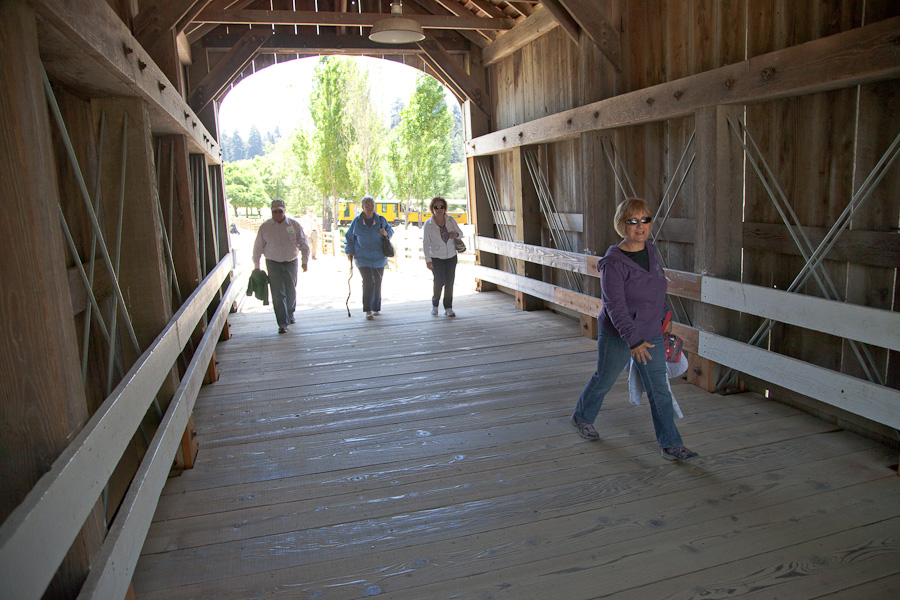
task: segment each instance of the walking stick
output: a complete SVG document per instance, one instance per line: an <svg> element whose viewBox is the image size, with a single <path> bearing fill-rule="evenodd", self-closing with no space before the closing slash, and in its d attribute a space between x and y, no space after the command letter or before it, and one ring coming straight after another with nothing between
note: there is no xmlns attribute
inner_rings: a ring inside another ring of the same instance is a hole
<svg viewBox="0 0 900 600"><path fill-rule="evenodd" d="M350 297L352 293L350 281L351 281L353 273L353 259L351 256L350 261L350 274L348 278L348 294L347 299L345 304L347 309L348 319L351 315L349 307L349 303Z"/></svg>

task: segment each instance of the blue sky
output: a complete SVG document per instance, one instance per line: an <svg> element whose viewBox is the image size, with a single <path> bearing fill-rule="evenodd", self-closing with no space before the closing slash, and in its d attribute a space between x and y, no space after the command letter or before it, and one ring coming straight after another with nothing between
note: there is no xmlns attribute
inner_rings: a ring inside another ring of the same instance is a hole
<svg viewBox="0 0 900 600"><path fill-rule="evenodd" d="M226 96L220 107L220 131L231 136L236 128L245 140L252 125L256 124L261 133L274 130L277 125L283 136L294 130L299 123L309 123L308 101L318 57L310 57L273 65L241 81ZM416 74L420 72L411 67L390 61L359 57L361 64L369 70L373 99L386 114L394 98L401 97L405 104L414 91ZM447 103L451 106L457 101L448 93Z"/></svg>

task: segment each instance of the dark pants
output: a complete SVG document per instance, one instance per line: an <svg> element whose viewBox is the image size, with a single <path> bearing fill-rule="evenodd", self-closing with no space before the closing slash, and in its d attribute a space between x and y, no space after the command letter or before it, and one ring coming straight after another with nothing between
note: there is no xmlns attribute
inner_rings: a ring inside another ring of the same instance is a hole
<svg viewBox="0 0 900 600"><path fill-rule="evenodd" d="M363 312L381 311L381 290L384 268L358 267L362 280L362 288Z"/></svg>
<svg viewBox="0 0 900 600"><path fill-rule="evenodd" d="M288 262L279 262L266 259L266 264L275 315L279 327L288 327L289 319L293 317L296 307L296 290L298 274L298 259Z"/></svg>
<svg viewBox="0 0 900 600"><path fill-rule="evenodd" d="M437 307L443 290L444 298L443 305L445 309L452 308L453 296L453 288L455 277L455 272L458 260L457 255L447 259L432 258L432 270L434 279L433 288L432 306Z"/></svg>

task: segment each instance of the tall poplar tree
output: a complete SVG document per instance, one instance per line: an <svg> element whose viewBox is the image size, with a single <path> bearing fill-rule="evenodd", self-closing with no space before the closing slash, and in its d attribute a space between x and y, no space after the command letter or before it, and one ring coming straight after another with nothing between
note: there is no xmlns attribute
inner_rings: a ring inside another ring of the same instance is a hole
<svg viewBox="0 0 900 600"><path fill-rule="evenodd" d="M310 100L310 111L314 127L311 150L310 169L311 178L327 203L330 199L330 215L326 215L326 226L330 226L338 211L338 205L341 197L349 197L353 191L348 164L348 156L355 134L347 106L347 59L323 57L317 66L314 75L314 85Z"/></svg>
<svg viewBox="0 0 900 600"><path fill-rule="evenodd" d="M424 74L418 74L416 81L416 88L408 106L401 113L401 123L394 130L389 146L388 158L393 176L393 189L398 198L406 200L407 212L413 201L422 209L427 199L436 195L446 195L450 187L450 134L452 126L452 118L446 104L444 88L436 79Z"/></svg>
<svg viewBox="0 0 900 600"><path fill-rule="evenodd" d="M348 159L350 175L355 187L351 195L355 201L367 194L377 198L383 195L385 184L385 176L383 167L384 141L386 135L384 119L371 99L371 92L368 72L359 69L356 62L348 63L348 96L351 121L355 135Z"/></svg>

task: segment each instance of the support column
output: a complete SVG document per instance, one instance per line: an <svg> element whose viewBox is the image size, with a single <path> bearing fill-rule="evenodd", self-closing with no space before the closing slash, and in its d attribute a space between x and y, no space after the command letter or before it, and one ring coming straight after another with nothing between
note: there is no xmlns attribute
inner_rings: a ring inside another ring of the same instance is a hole
<svg viewBox="0 0 900 600"><path fill-rule="evenodd" d="M0 46L16 50L0 62L0 194L3 199L3 217L0 221L0 254L6 258L0 264L0 319L9 348L0 355L0 457L0 477L4 489L0 497L0 522L5 521L88 419L66 269L65 244L58 217L58 185L46 98L42 82L35 14L25 0L5 0L0 3ZM88 573L91 556L102 542L102 524L90 518L63 563L47 594L52 597L74 597Z"/></svg>
<svg viewBox="0 0 900 600"><path fill-rule="evenodd" d="M469 212L476 236L495 237L493 217L487 195L476 161L481 160L492 160L488 158L480 158L469 156L467 160L467 178L469 201ZM463 105L464 134L467 141L490 132L491 128L488 117L470 101L466 101ZM487 89L485 71L481 61L480 49L474 47L466 56L467 70L481 89ZM475 249L476 264L496 269L497 263L496 255ZM476 279L476 289L480 292L497 290L496 284Z"/></svg>
<svg viewBox="0 0 900 600"><path fill-rule="evenodd" d="M524 154L526 147L517 147L513 150L512 171L516 226L516 241L532 245L541 245L541 223L540 204L537 192L528 170ZM542 276L542 268L539 264L523 260L516 259L517 274L540 281ZM516 306L521 310L529 311L543 309L543 303L541 299L528 295L520 291L516 291Z"/></svg>
<svg viewBox="0 0 900 600"><path fill-rule="evenodd" d="M105 216L105 235L110 255L114 257L118 241L117 230L122 192L123 124L127 115L127 147L124 152L125 172L122 236L119 283L138 344L135 349L120 307L117 334L121 344L124 367L127 371L167 324L173 313L162 236L162 227L156 203L158 193L154 161L154 152L147 104L140 98L118 97L91 100L95 118L99 122L101 111L107 116L103 144L106 157L101 175L101 185ZM136 437L135 442L125 454L109 482L109 513L113 512L123 497L146 449L142 439ZM177 367L173 367L156 396L161 410L165 411L178 385ZM150 435L160 422L152 406L144 422L144 429Z"/></svg>
<svg viewBox="0 0 900 600"><path fill-rule="evenodd" d="M725 118L737 119L742 115L743 106L719 106L700 109L695 115L697 157L695 161L696 187L694 258L695 271L719 278L737 281L741 280L743 154ZM737 336L739 320L725 309L696 302L694 314L694 325L701 330L733 338ZM693 354L688 372L689 381L711 392L719 376L719 365Z"/></svg>

